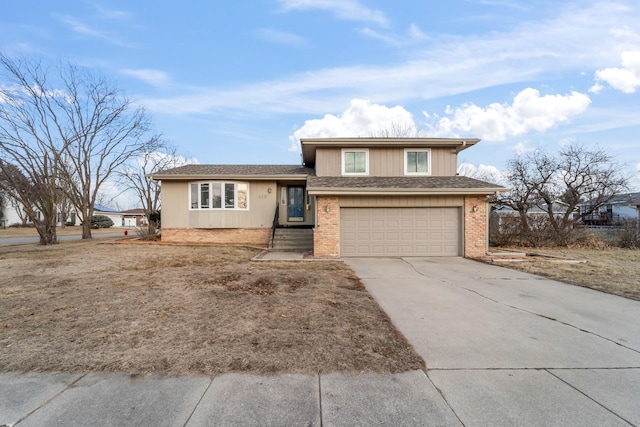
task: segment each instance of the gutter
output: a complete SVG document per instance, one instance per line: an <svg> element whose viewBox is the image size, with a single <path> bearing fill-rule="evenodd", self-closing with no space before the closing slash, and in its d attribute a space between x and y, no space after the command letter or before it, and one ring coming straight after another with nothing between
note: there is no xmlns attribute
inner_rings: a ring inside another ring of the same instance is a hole
<svg viewBox="0 0 640 427"><path fill-rule="evenodd" d="M173 181L182 181L213 180L234 180L257 181L290 180L288 181L297 180L306 180L309 175L305 174L294 175L290 174L280 175L175 175L149 174L148 177L156 181L160 180Z"/></svg>
<svg viewBox="0 0 640 427"><path fill-rule="evenodd" d="M501 193L508 190L502 187L488 188L397 188L388 188L384 189L376 188L333 188L307 187L308 193L312 195L379 195L383 196L396 195L450 195L454 194L459 195L466 195L470 194L479 195L489 195Z"/></svg>

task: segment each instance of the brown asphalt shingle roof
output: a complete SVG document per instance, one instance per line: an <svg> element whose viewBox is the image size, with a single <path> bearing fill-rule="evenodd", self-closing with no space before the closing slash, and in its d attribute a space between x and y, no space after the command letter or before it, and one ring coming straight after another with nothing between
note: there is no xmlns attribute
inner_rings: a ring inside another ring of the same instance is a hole
<svg viewBox="0 0 640 427"><path fill-rule="evenodd" d="M264 176L287 175L310 175L315 173L313 169L304 167L299 165L221 165L199 164L191 164L151 174L154 178L158 177L185 176Z"/></svg>
<svg viewBox="0 0 640 427"><path fill-rule="evenodd" d="M191 164L151 174L154 179L194 179L232 177L242 177L259 179L263 177L285 177L289 176L301 179L307 178L307 189L322 190L361 190L365 191L422 190L426 191L442 189L461 190L481 190L486 189L488 193L503 188L498 185L463 176L414 176L386 177L358 176L328 176L316 177L314 169L298 165L219 165Z"/></svg>
<svg viewBox="0 0 640 427"><path fill-rule="evenodd" d="M346 189L435 189L443 188L450 189L492 189L503 188L498 185L463 176L431 176L409 177L404 176L400 177L332 177L323 176L323 177L310 176L307 181L308 188L321 189L341 188Z"/></svg>

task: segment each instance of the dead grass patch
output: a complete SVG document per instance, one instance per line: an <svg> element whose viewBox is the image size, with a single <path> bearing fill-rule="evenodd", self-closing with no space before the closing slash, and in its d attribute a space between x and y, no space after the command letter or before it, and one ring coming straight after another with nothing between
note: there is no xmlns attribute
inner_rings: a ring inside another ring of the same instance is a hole
<svg viewBox="0 0 640 427"><path fill-rule="evenodd" d="M370 296L351 270L341 263L249 262L256 251L247 248L97 243L78 241L47 247L28 245L0 248L0 370L122 371L138 374L160 372L172 375L197 374L215 375L226 372L275 373L377 372L386 373L425 368L423 362Z"/></svg>
<svg viewBox="0 0 640 427"><path fill-rule="evenodd" d="M19 227L8 227L4 229L0 229L0 238L32 237L39 237L37 230L33 227L27 227L23 228ZM56 232L58 236L78 235L82 235L82 227L78 226L68 226L64 227L56 227ZM125 228L121 228L111 227L113 228L92 229L92 235L119 233L124 233ZM135 229L129 229L129 233L135 233Z"/></svg>
<svg viewBox="0 0 640 427"><path fill-rule="evenodd" d="M633 299L640 300L640 249L624 249L613 247L603 247L598 249L570 248L549 248L530 250L534 252L549 255L584 260L588 262L579 264L563 263L541 260L504 264L503 266L547 277L568 283L593 289ZM522 250L517 248L513 250Z"/></svg>

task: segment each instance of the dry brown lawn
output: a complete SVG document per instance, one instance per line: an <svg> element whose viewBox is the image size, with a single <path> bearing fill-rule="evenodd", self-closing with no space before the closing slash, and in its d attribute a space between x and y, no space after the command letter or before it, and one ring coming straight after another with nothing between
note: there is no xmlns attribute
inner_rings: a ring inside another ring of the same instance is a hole
<svg viewBox="0 0 640 427"><path fill-rule="evenodd" d="M373 300L351 270L340 262L249 262L256 250L244 248L89 242L77 241L46 247L31 245L0 247L0 371L32 370L77 371L123 371L135 374L160 372L172 375L195 374L215 375L226 372L275 373L377 372L388 373L424 368L424 363Z"/></svg>
<svg viewBox="0 0 640 427"><path fill-rule="evenodd" d="M9 227L5 229L0 228L0 238L31 237L38 237L38 233L36 229L32 227L18 228L20 227ZM76 226L67 226L65 227L56 227L56 232L58 236L77 235L82 235L82 227ZM100 234L119 233L123 233L126 228L113 227L109 228L97 229L92 229L92 235ZM130 235L135 235L136 229L129 229Z"/></svg>
<svg viewBox="0 0 640 427"><path fill-rule="evenodd" d="M585 261L585 263L563 263L541 260L503 264L500 265L543 276L568 283L585 287L633 299L640 300L640 250L610 247L599 249L553 248L531 249L530 252Z"/></svg>

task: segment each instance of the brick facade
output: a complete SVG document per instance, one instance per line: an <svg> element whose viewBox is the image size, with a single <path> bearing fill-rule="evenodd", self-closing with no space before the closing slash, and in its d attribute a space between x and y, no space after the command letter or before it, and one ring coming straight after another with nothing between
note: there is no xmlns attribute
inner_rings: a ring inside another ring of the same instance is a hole
<svg viewBox="0 0 640 427"><path fill-rule="evenodd" d="M271 228L241 228L225 229L221 228L213 229L190 229L162 228L162 241L172 243L198 243L240 245L262 247L267 248L271 235Z"/></svg>
<svg viewBox="0 0 640 427"><path fill-rule="evenodd" d="M340 212L339 197L333 196L317 196L316 201L316 226L314 229L314 257L319 258L340 258Z"/></svg>
<svg viewBox="0 0 640 427"><path fill-rule="evenodd" d="M481 195L477 196L465 196L464 209L463 215L464 219L464 257L469 258L477 258L484 257L487 252L487 205L485 196Z"/></svg>

